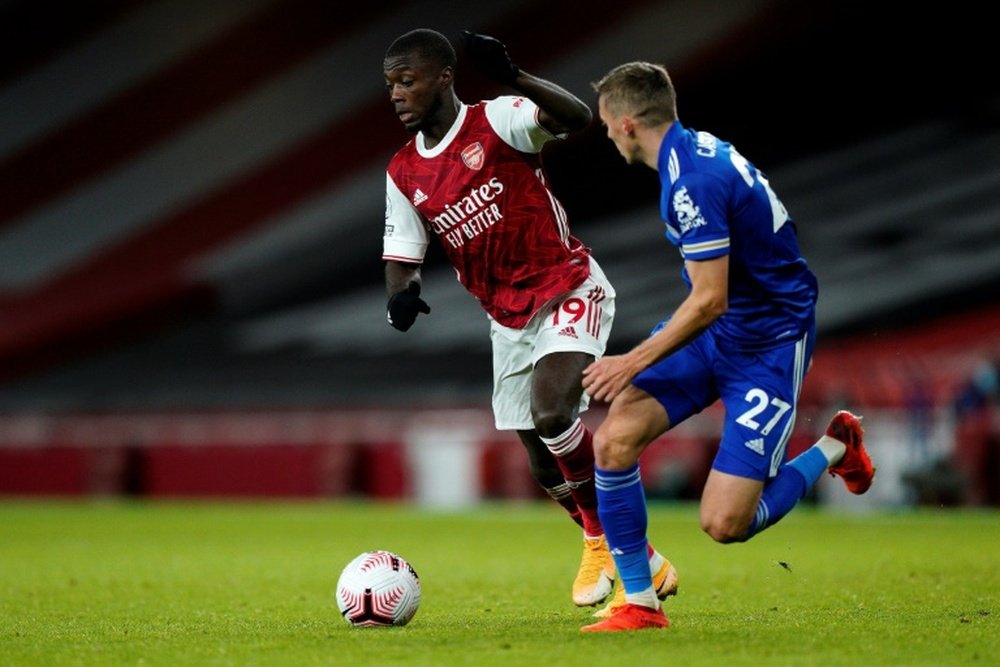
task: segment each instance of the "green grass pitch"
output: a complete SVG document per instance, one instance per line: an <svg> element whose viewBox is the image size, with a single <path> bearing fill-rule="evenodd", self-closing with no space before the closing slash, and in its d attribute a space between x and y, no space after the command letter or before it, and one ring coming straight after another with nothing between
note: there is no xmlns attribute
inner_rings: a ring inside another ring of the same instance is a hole
<svg viewBox="0 0 1000 667"><path fill-rule="evenodd" d="M911 511L839 515L805 506L747 544L720 546L699 531L695 506L655 504L650 509L651 537L681 572L680 594L665 604L673 625L666 631L588 635L578 632L593 611L572 606L569 590L580 553L580 533L554 504L499 504L458 512L421 511L409 506L337 502L293 503L0 502L0 665L110 665L180 666L187 665L476 665L823 665L1000 665L1000 513L988 511ZM422 579L424 600L412 623L404 628L354 629L340 617L332 592L341 568L356 554L371 548L392 549L410 560Z"/></svg>

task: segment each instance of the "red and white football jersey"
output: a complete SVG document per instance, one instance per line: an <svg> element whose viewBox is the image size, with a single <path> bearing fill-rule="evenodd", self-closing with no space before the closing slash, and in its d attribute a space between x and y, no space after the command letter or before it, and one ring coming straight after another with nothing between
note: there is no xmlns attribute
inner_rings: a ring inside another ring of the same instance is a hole
<svg viewBox="0 0 1000 667"><path fill-rule="evenodd" d="M439 144L428 150L420 132L391 159L387 172L386 217L383 260L422 263L432 234L438 237L460 281L494 319L505 326L521 328L546 301L579 285L589 274L589 249L570 234L564 210L546 184L538 153L552 135L537 123L537 106L525 97L504 96L474 105L463 105L453 126Z"/></svg>

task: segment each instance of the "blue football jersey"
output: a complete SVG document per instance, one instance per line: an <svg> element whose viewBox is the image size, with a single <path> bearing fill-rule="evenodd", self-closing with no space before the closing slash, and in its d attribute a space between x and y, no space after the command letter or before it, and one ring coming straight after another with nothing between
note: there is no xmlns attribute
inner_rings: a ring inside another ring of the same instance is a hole
<svg viewBox="0 0 1000 667"><path fill-rule="evenodd" d="M662 141L658 158L658 167L661 183L661 213L666 225L666 236L686 260L698 261L729 255L728 311L711 326L715 338L743 349L762 349L799 338L813 324L818 290L817 281L800 252L794 223L763 174L731 145L706 132L691 131L676 120ZM691 283L685 268L681 274L690 289Z"/></svg>

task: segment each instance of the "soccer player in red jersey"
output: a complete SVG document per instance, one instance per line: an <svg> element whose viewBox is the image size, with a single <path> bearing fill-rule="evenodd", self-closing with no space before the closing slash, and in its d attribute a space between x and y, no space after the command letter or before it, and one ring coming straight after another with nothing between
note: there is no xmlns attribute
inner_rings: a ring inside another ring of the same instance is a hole
<svg viewBox="0 0 1000 667"><path fill-rule="evenodd" d="M498 430L516 430L527 450L531 475L566 510L584 531L584 554L573 588L573 600L579 607L600 604L611 594L615 571L597 512L591 435L578 416L589 400L582 390L582 370L603 354L613 320L615 292L587 247L570 234L564 209L547 185L539 154L546 141L588 127L593 115L587 105L563 88L521 70L512 61L505 46L494 38L464 31L465 53L480 72L518 92L467 106L454 92L455 51L447 38L434 30L416 29L396 38L384 57L384 78L391 105L412 137L392 158L387 170L384 252L389 324L402 331L410 329L419 313L430 314L430 306L421 299L421 265L431 238L437 236L462 285L478 300L489 321L494 367L493 412ZM649 547L650 568L663 596L675 592L677 576L669 562Z"/></svg>

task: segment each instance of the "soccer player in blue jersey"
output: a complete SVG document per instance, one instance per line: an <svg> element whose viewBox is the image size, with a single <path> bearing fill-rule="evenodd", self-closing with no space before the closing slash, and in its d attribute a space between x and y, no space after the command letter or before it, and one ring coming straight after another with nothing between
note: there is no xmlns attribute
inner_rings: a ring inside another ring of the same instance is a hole
<svg viewBox="0 0 1000 667"><path fill-rule="evenodd" d="M825 471L841 476L851 493L865 493L875 473L863 443L859 419L848 411L838 411L817 444L787 463L784 451L793 427L801 384L811 359L815 335L816 280L799 251L795 225L763 173L726 142L710 134L686 128L677 118L675 90L665 67L637 61L614 68L597 83L599 117L625 161L657 169L662 185L661 206L668 241L679 249L689 293L669 318L655 328L651 336L624 355L604 356L585 369L583 385L592 398L611 402L607 418L594 435L598 510L625 592L602 621L583 627L583 631L612 631L667 627L669 623L655 594L647 561L647 512L637 459L648 444L664 432L721 399L726 410L721 442L704 489L700 509L701 528L718 543L743 542L779 520L792 509Z"/></svg>

